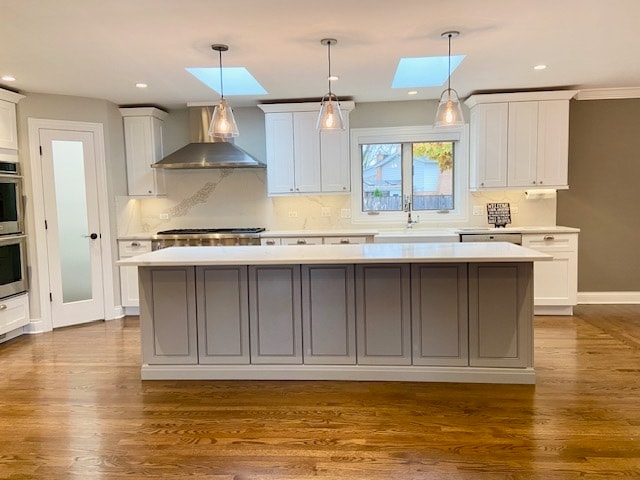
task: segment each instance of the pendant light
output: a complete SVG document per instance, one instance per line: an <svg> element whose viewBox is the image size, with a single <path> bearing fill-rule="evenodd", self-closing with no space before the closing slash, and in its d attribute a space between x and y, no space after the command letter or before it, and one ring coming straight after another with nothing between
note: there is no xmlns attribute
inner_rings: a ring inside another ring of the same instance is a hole
<svg viewBox="0 0 640 480"><path fill-rule="evenodd" d="M464 125L464 119L459 98L457 92L450 87L451 65L451 39L459 36L461 34L457 31L447 31L440 36L443 38L448 38L448 87L441 95L434 123L434 127L451 127Z"/></svg>
<svg viewBox="0 0 640 480"><path fill-rule="evenodd" d="M345 130L345 126L337 96L331 92L331 82L337 78L331 75L331 46L336 44L338 40L331 38L326 38L321 40L321 44L327 46L328 56L328 74L329 92L322 98L320 111L317 122L316 128L319 130Z"/></svg>
<svg viewBox="0 0 640 480"><path fill-rule="evenodd" d="M228 51L229 47L223 44L214 44L210 47L219 53L220 92L221 96L219 104L215 108L208 132L211 137L227 138L238 137L239 133L232 110L224 98L223 85L222 52Z"/></svg>

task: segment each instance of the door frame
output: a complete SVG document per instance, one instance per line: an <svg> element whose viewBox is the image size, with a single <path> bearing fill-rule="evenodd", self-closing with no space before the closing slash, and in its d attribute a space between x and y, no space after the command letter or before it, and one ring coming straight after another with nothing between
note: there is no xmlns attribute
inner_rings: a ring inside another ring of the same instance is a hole
<svg viewBox="0 0 640 480"><path fill-rule="evenodd" d="M27 121L29 142L31 179L31 207L30 212L33 216L33 231L28 232L28 259L30 278L31 303L39 303L40 319L33 319L28 331L33 333L53 330L51 306L49 298L49 277L50 277L47 246L45 241L35 241L46 239L45 218L45 208L40 150L40 129L53 130L83 131L92 133L94 140L97 182L98 186L98 213L101 236L101 261L103 276L103 304L105 320L119 317L115 309L114 281L108 201L106 161L103 125L99 123L34 118L29 117Z"/></svg>

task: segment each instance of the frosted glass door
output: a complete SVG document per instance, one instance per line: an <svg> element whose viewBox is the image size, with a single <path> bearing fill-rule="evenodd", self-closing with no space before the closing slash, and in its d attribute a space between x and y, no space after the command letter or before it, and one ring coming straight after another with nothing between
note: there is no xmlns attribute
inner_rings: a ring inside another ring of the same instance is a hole
<svg viewBox="0 0 640 480"><path fill-rule="evenodd" d="M53 327L57 327L86 322L104 318L101 258L101 240L100 236L93 134L89 132L60 130L40 130L43 155L43 187L46 205L47 239Z"/></svg>

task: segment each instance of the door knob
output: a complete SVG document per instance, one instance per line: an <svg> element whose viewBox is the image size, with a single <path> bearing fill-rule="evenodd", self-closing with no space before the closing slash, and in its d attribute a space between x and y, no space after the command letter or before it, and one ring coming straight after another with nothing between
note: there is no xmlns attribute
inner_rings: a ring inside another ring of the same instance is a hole
<svg viewBox="0 0 640 480"><path fill-rule="evenodd" d="M89 238L93 240L94 240L98 238L98 234L96 233L91 233L90 235L86 235L82 236L85 238Z"/></svg>

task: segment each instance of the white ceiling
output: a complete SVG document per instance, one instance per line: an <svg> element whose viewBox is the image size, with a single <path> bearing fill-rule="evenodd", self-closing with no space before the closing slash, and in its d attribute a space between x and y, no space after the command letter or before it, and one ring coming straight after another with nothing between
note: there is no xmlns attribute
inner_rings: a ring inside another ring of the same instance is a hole
<svg viewBox="0 0 640 480"><path fill-rule="evenodd" d="M442 87L419 89L419 94L409 97L406 89L391 89L390 85L400 57L447 55L447 42L440 34L448 30L459 30L462 36L452 41L452 54L466 54L465 60L452 76L452 85L463 98L474 92L572 87L582 89L640 86L640 62L637 57L640 44L640 0L405 0L383 1L349 0L226 0L0 0L0 75L10 74L16 77L15 83L0 81L0 85L28 93L34 92L103 98L120 105L151 104L173 109L197 102L217 102L218 96L185 71L185 67L217 67L219 55L209 47L214 43L227 43L231 48L223 56L224 67L245 66L269 93L266 97L226 97L233 106L255 105L258 101L321 97L327 90L327 51L319 39L332 36L339 41L332 49L332 71L341 77L333 86L334 93L362 102L439 98ZM534 71L532 66L543 63L549 65L545 71ZM145 91L134 87L138 81L150 85Z"/></svg>

